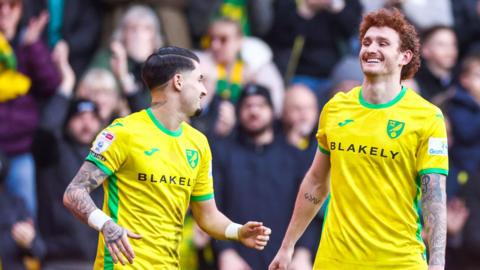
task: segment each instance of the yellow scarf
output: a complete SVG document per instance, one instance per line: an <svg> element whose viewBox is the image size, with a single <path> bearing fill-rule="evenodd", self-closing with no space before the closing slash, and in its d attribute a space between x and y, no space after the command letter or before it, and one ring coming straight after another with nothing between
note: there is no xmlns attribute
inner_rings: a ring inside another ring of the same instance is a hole
<svg viewBox="0 0 480 270"><path fill-rule="evenodd" d="M5 102L27 94L28 90L30 89L31 83L30 79L16 70L16 59L12 49L9 44L5 37L0 33L0 102Z"/></svg>

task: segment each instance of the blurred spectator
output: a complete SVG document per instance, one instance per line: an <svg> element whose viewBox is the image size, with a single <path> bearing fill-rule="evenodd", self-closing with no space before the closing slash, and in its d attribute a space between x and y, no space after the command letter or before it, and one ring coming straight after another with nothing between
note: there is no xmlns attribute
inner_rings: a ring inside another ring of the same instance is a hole
<svg viewBox="0 0 480 270"><path fill-rule="evenodd" d="M46 106L41 124L41 128L36 155L39 184L38 188L39 206L39 226L47 247L47 252L42 269L50 270L65 269L92 269L96 253L98 233L78 222L63 205L62 200L64 191L82 164L89 151L90 146L102 126L96 105L91 101L83 99L78 99L71 102L65 94L57 93ZM96 206L102 204L103 192L99 189L91 193Z"/></svg>
<svg viewBox="0 0 480 270"><path fill-rule="evenodd" d="M419 91L423 97L430 101L434 99L434 97L445 92L452 86L454 79L453 69L456 65L458 53L456 38L455 33L452 28L445 26L437 25L425 30L422 36L422 44L421 55L424 60L420 68L415 77L416 81L420 87Z"/></svg>
<svg viewBox="0 0 480 270"><path fill-rule="evenodd" d="M210 23L214 20L223 17L239 22L241 27L242 33L247 36L253 35L256 36L264 36L271 27L273 18L273 11L271 7L271 0L245 0L241 1L235 0L190 0L187 12L191 31L194 39L198 40L207 33Z"/></svg>
<svg viewBox="0 0 480 270"><path fill-rule="evenodd" d="M8 41L7 47L2 48L2 51L14 51L15 55L10 53L10 69L19 71L27 76L31 82L31 87L25 92L19 92L8 99L0 101L0 149L8 155L11 163L10 170L5 183L8 192L25 200L28 211L34 216L36 215L35 170L34 162L30 150L33 139L38 123L38 102L52 95L59 84L60 78L51 59L50 54L46 46L41 42L40 37L48 20L48 14L43 12L37 17L33 17L25 29L17 29L18 23L22 13L23 5L21 0L0 0L0 32ZM18 90L16 85L12 85L13 91ZM2 89L2 91L12 91L9 89Z"/></svg>
<svg viewBox="0 0 480 270"><path fill-rule="evenodd" d="M238 100L243 85L250 82L260 84L266 86L271 92L275 112L278 117L282 109L284 91L282 79L277 69L271 60L271 52L269 47L265 43L258 39L250 38L244 38L238 22L225 18L221 18L213 21L209 28L209 35L210 45L208 50L204 53L199 53L202 59L202 65L214 74L216 83L216 94L225 100L229 100L234 103Z"/></svg>
<svg viewBox="0 0 480 270"><path fill-rule="evenodd" d="M455 143L451 155L457 165L468 171L475 171L480 165L480 74L480 56L476 55L467 57L462 64L459 79L460 85L458 86L454 96L449 102L447 110L447 114L451 122Z"/></svg>
<svg viewBox="0 0 480 270"><path fill-rule="evenodd" d="M301 83L305 84L316 92L320 101L326 95L331 86L329 78L332 68L341 58L344 53L348 52L348 43L358 27L361 17L361 6L358 0L307 0L303 1L279 0L274 3L275 18L273 27L268 36L268 43L273 48L275 62L284 76L288 85L293 78L293 83Z"/></svg>
<svg viewBox="0 0 480 270"><path fill-rule="evenodd" d="M97 68L93 68L88 70L79 83L76 93L77 97L90 100L96 103L99 115L102 121L102 126L105 126L115 118L126 115L122 110L122 102L115 78L111 72L105 69Z"/></svg>
<svg viewBox="0 0 480 270"><path fill-rule="evenodd" d="M70 48L69 60L76 75L77 76L82 76L96 49L99 44L101 25L100 7L97 1L93 0L23 0L25 3L25 14L27 19L44 10L48 10L50 17L47 27L46 36L51 49L61 40L65 40Z"/></svg>
<svg viewBox="0 0 480 270"><path fill-rule="evenodd" d="M301 150L306 151L311 159L314 157L317 147L315 136L315 131L317 126L319 114L319 109L316 97L311 89L310 89L304 85L297 84L289 87L286 92L282 120L287 140L290 144Z"/></svg>
<svg viewBox="0 0 480 270"><path fill-rule="evenodd" d="M469 214L469 210L466 206L464 196L462 191L468 181L469 175L465 170L460 170L453 159L449 159L449 173L446 180L447 208L447 236L446 259L446 264L445 269L450 270L463 269L463 251L461 250L463 239L463 229L468 218ZM445 119L445 123L447 134L449 151L451 151L455 144L455 139L452 132L451 124L447 116Z"/></svg>
<svg viewBox="0 0 480 270"><path fill-rule="evenodd" d="M346 56L340 60L334 67L331 74L332 88L328 97L328 98L333 97L336 93L341 92L348 92L353 88L362 84L363 82L363 73L359 61L358 56ZM325 101L322 105L323 108Z"/></svg>
<svg viewBox="0 0 480 270"><path fill-rule="evenodd" d="M151 97L149 92L144 85L141 76L141 68L143 61L158 48L163 46L164 42L161 33L160 23L154 11L147 6L141 5L134 5L126 10L113 34L109 49L102 49L96 55L92 63L92 67L108 69L112 71L119 83L120 88L127 99L132 112L138 111L149 106Z"/></svg>
<svg viewBox="0 0 480 270"><path fill-rule="evenodd" d="M45 253L45 247L43 242L37 232L31 215L26 208L24 203L21 199L14 197L11 193L4 189L4 183L8 170L8 161L7 156L0 152L0 239L0 268L6 270L21 270L26 269L23 264L23 260L25 256L32 256L41 259Z"/></svg>
<svg viewBox="0 0 480 270"><path fill-rule="evenodd" d="M480 1L476 0L456 0L452 1L452 5L454 17L454 27L458 38L461 55L480 54Z"/></svg>
<svg viewBox="0 0 480 270"><path fill-rule="evenodd" d="M218 253L219 270L256 269L267 269L282 241L282 236L286 231L296 197L296 193L306 169L308 163L303 153L287 143L284 137L274 133L273 124L274 120L272 102L268 90L260 85L249 84L245 86L240 97L238 106L239 130L234 138L213 143L213 172L216 178L215 196L220 209L235 220L244 221L255 219L260 219L277 233L270 235L269 245L261 252L251 251L243 248L239 243L219 241L214 242L214 247ZM312 252L310 251L318 237L311 228L297 246L293 262L292 269L311 269Z"/></svg>
<svg viewBox="0 0 480 270"><path fill-rule="evenodd" d="M89 147L95 136L100 130L102 122L97 108L93 102L83 99L79 99L71 102L75 81L75 75L68 61L68 45L63 41L59 41L53 54L53 58L62 75L62 81L56 93L46 104L41 118L39 131L33 148L37 169L37 177L39 184L37 189L39 206L38 218L40 230L45 240L47 252L42 269L52 270L59 269L92 269L92 263L96 254L97 234L76 221L74 217L70 215L67 209L63 206L62 199L64 191L88 154ZM96 203L102 203L102 191L93 191L92 196ZM100 86L102 81L98 80Z"/></svg>

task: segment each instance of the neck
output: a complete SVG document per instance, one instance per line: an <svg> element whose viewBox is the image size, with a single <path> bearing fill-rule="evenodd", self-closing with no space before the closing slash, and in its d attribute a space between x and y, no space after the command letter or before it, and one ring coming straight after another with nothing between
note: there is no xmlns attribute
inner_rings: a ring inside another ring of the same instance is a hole
<svg viewBox="0 0 480 270"><path fill-rule="evenodd" d="M152 97L151 110L156 119L166 128L171 131L176 131L179 129L182 122L188 120L187 115L181 111L179 104L173 96L166 95L166 89L162 90L156 90L152 91ZM161 92L159 93L153 93L155 92Z"/></svg>
<svg viewBox="0 0 480 270"><path fill-rule="evenodd" d="M427 64L426 64L431 73L436 77L440 79L444 79L445 78L450 77L450 70L438 66L427 62Z"/></svg>
<svg viewBox="0 0 480 270"><path fill-rule="evenodd" d="M268 129L263 132L262 132L251 137L255 145L260 146L270 144L272 141L273 143L274 135L273 130L272 128L268 128Z"/></svg>
<svg viewBox="0 0 480 270"><path fill-rule="evenodd" d="M400 92L402 88L400 83L400 79L398 78L389 77L388 79L379 79L365 78L365 79L362 85L362 95L365 101L372 104L383 104L388 102L394 99Z"/></svg>

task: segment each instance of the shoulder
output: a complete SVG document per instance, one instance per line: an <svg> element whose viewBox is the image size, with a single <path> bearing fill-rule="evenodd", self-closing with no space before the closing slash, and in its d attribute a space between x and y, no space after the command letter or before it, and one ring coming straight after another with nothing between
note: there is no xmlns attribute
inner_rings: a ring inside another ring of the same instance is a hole
<svg viewBox="0 0 480 270"><path fill-rule="evenodd" d="M194 141L203 152L206 149L210 149L209 143L207 137L200 131L193 127L189 124L183 121L182 126L182 130L183 136L186 136L188 140Z"/></svg>
<svg viewBox="0 0 480 270"><path fill-rule="evenodd" d="M440 108L430 102L411 89L407 89L407 91L405 95L405 102L415 107L417 116L430 117L436 117L444 119L443 118L443 114Z"/></svg>
<svg viewBox="0 0 480 270"><path fill-rule="evenodd" d="M128 138L133 133L142 129L141 126L145 123L146 115L145 111L141 111L139 112L133 113L124 117L113 120L110 125L109 125L103 130L101 134L110 134L115 137L112 139L121 138Z"/></svg>
<svg viewBox="0 0 480 270"><path fill-rule="evenodd" d="M332 110L334 111L342 108L345 104L358 102L361 87L359 86L358 86L353 88L347 92L339 92L334 95L326 104L324 107L324 110Z"/></svg>

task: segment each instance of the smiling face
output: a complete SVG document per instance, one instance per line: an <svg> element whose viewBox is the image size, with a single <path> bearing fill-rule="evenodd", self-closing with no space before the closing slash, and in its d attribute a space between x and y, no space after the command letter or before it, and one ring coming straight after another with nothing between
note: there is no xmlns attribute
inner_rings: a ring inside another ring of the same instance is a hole
<svg viewBox="0 0 480 270"><path fill-rule="evenodd" d="M202 109L201 104L201 100L206 96L207 92L204 83L204 76L201 71L200 66L198 62L192 60L194 64L194 69L190 71L185 71L180 74L180 76L176 79L180 81L181 88L180 95L182 111L186 113L188 117L197 116L201 113Z"/></svg>
<svg viewBox="0 0 480 270"><path fill-rule="evenodd" d="M411 60L412 54L409 50L402 52L399 50L400 44L399 36L397 32L391 28L387 27L370 27L362 40L361 49L359 55L362 69L366 77L391 76L397 76L400 78L402 67L407 64Z"/></svg>

